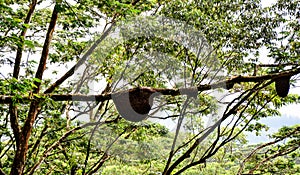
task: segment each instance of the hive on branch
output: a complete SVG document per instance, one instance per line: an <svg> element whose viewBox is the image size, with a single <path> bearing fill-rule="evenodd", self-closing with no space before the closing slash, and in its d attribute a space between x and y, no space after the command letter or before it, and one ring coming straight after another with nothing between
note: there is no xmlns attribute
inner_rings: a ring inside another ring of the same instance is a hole
<svg viewBox="0 0 300 175"><path fill-rule="evenodd" d="M117 93L112 95L112 98L115 105L120 115L124 118L130 121L137 122L146 119L148 116L149 111L150 111L153 104L153 99L155 95L154 95L156 91L150 88L144 87L138 87L132 89L120 92Z"/></svg>
<svg viewBox="0 0 300 175"><path fill-rule="evenodd" d="M234 84L233 82L226 82L226 89L229 90L233 88Z"/></svg>
<svg viewBox="0 0 300 175"><path fill-rule="evenodd" d="M283 76L285 77L280 77L276 79L275 80L275 85L276 91L278 96L282 97L286 97L288 94L290 86L290 78L292 77L288 76Z"/></svg>

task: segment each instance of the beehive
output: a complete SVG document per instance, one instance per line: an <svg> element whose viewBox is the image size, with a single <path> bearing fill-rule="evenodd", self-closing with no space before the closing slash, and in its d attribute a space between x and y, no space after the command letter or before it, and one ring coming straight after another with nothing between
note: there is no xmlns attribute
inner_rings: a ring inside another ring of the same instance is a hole
<svg viewBox="0 0 300 175"><path fill-rule="evenodd" d="M138 87L129 90L116 93L112 95L112 98L117 109L120 115L124 118L130 121L137 122L146 119L148 116L149 111L150 111L153 104L153 98L155 97L151 96L156 92L150 88L142 87Z"/></svg>
<svg viewBox="0 0 300 175"><path fill-rule="evenodd" d="M282 77L275 79L275 85L276 91L278 96L282 97L286 97L288 94L290 86L290 78L292 77L288 76L284 76L286 77Z"/></svg>

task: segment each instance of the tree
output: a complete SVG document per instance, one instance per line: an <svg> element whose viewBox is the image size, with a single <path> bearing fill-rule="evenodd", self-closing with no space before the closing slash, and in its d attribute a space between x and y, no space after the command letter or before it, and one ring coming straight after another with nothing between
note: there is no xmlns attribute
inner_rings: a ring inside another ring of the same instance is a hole
<svg viewBox="0 0 300 175"><path fill-rule="evenodd" d="M127 157L137 160L136 167L146 167L153 162L156 167L144 170L154 173L177 174L194 170L207 164L211 158L231 144L238 141L243 131L261 132L266 126L259 123L259 119L279 114L278 110L281 106L299 102L299 96L295 94L288 94L290 87L297 83L297 76L300 72L299 61L299 4L296 0L290 1L280 0L271 7L262 8L259 0L251 1L183 1L128 0L120 1L110 0L103 2L88 0L73 1L61 0L51 2L34 0L13 2L2 0L1 5L0 51L2 72L1 86L1 117L0 174L93 174L103 170L107 163L126 162ZM177 123L176 131L171 133L163 126L154 122L143 121L136 123L125 120L126 116L132 121L150 117L160 121L174 119ZM281 148L281 152L297 151L298 142L292 140ZM260 51L261 47L269 51L268 58L261 58ZM204 125L204 119L207 115L212 124L208 126ZM212 95L215 91L228 98L218 98ZM114 38L112 34L118 33L125 39ZM161 155L156 152L154 145L161 151ZM261 165L257 163L257 167L251 167L254 171ZM218 110L220 106L224 108L223 113ZM264 64L266 59L272 64ZM276 157L270 155L268 161ZM183 123L185 132L180 128ZM126 110L132 106L133 111ZM158 138L162 145L156 142Z"/></svg>
<svg viewBox="0 0 300 175"><path fill-rule="evenodd" d="M288 174L294 174L299 173L299 165L295 165L299 161L296 157L299 157L299 149L298 151L299 145L299 124L294 126L281 128L277 133L275 133L270 137L274 139L270 142L260 145L249 154L245 159L241 165L240 170L239 168L239 173L241 173L246 162L252 159L251 164L247 169L249 169L249 173L253 173L255 171L259 171L259 173L273 173L280 172ZM265 164L264 168L261 167ZM296 158L296 162L295 159Z"/></svg>

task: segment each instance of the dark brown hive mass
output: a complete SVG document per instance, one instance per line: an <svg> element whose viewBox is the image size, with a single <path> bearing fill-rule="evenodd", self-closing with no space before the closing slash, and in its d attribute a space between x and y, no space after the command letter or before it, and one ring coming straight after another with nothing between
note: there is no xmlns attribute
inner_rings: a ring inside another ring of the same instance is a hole
<svg viewBox="0 0 300 175"><path fill-rule="evenodd" d="M113 95L112 96L113 100L118 111L122 117L130 121L138 122L148 117L148 114L151 109L153 102L153 100L155 91L149 88L145 87L139 87L137 88L132 89L125 91L119 92Z"/></svg>
<svg viewBox="0 0 300 175"><path fill-rule="evenodd" d="M292 77L288 76L284 76L286 77L282 77L275 79L275 84L277 95L281 97L286 97L288 94L290 86L290 78Z"/></svg>
<svg viewBox="0 0 300 175"><path fill-rule="evenodd" d="M226 89L229 90L233 88L234 84L233 82L226 82Z"/></svg>

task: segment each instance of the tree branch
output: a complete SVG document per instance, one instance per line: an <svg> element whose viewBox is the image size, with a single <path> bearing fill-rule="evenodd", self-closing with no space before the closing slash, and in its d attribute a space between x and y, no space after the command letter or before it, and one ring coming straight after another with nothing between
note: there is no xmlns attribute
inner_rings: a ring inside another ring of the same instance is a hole
<svg viewBox="0 0 300 175"><path fill-rule="evenodd" d="M116 119L108 121L100 121L91 123L87 123L80 126L74 128L70 130L60 137L61 138L54 143L46 150L43 152L43 156L41 156L37 163L34 164L30 169L28 174L31 175L35 172L36 168L49 156L50 152L58 147L60 143L73 133L81 129L91 126L100 125L104 123L112 123L116 122L121 118L116 118Z"/></svg>
<svg viewBox="0 0 300 175"><path fill-rule="evenodd" d="M0 167L0 175L6 175L2 169Z"/></svg>
<svg viewBox="0 0 300 175"><path fill-rule="evenodd" d="M101 167L104 163L104 162L110 158L110 154L109 156L108 152L115 142L117 142L121 136L125 134L128 128L125 128L123 132L118 135L108 146L105 151L103 155L96 163L87 173L89 175L91 175L97 172Z"/></svg>
<svg viewBox="0 0 300 175"><path fill-rule="evenodd" d="M228 88L228 86L232 86L236 83L249 82L259 82L267 80L273 80L281 77L292 76L300 73L300 68L299 68L281 72L259 76L236 76L229 79L211 84L199 85L198 87L192 88L171 89L169 88L151 88L145 87L163 95L177 96L180 95L190 95L195 93L209 90L219 88ZM11 101L16 100L16 102L25 103L31 101L37 101L47 97L52 99L55 101L96 101L101 102L106 101L111 99L113 95L120 92L114 93L109 93L97 95L91 95L69 94L39 94L39 97L23 97L19 99L14 99L13 96L0 95L0 104L7 104L13 102ZM143 86L141 89L143 90ZM129 89L129 91L133 89Z"/></svg>
<svg viewBox="0 0 300 175"><path fill-rule="evenodd" d="M255 66L262 67L273 67L288 66L299 66L300 64L294 63L286 63L284 64L258 64Z"/></svg>
<svg viewBox="0 0 300 175"><path fill-rule="evenodd" d="M21 60L24 47L24 43L25 37L27 31L27 27L24 27L21 32L20 36L21 42L18 46L15 60L13 72L13 77L17 79L18 79L20 68ZM17 147L19 146L19 142L20 130L18 120L18 111L16 106L12 103L11 103L9 107L10 119L11 128L12 128L14 135ZM37 1L38 0L32 0L32 1L29 7L29 10L26 17L24 21L24 24L29 24L30 22L31 17L35 9L35 8Z"/></svg>
<svg viewBox="0 0 300 175"><path fill-rule="evenodd" d="M285 135L285 137L278 138L273 141L268 142L259 146L252 151L241 163L240 167L238 171L238 175L242 175L241 174L244 168L245 163L250 160L250 158L254 156L258 151L266 147L277 144L277 143L282 141L292 136L296 133L299 132L299 129L295 129L294 131L290 132L289 133Z"/></svg>
<svg viewBox="0 0 300 175"><path fill-rule="evenodd" d="M27 31L27 27L24 27L20 35L21 42L18 46L17 50L16 57L14 65L13 77L16 78L18 78L19 73L20 69L20 65L22 56L22 52L23 52L25 36ZM29 10L26 17L24 21L24 24L29 24L30 22L30 20L35 9L37 2L37 0L32 0L32 1L29 7Z"/></svg>
<svg viewBox="0 0 300 175"><path fill-rule="evenodd" d="M110 27L106 30L104 32L101 36L89 49L75 65L68 71L59 79L54 83L46 90L43 92L46 94L53 92L55 89L57 87L63 83L66 79L73 75L76 69L86 61L88 57L92 54L96 47L107 37L109 33L112 29L115 23L114 20Z"/></svg>
<svg viewBox="0 0 300 175"><path fill-rule="evenodd" d="M163 174L166 175L167 175L171 174L174 169L187 158L189 158L194 149L197 148L200 143L212 132L226 119L232 114L235 112L238 107L239 106L249 98L256 90L257 86L259 86L259 84L258 84L252 89L250 89L239 96L239 100L226 114L227 108L226 110L224 113L224 114L221 119L220 119L205 132L201 137L197 139L189 149L182 155L171 165L169 169L165 170ZM203 160L205 160L204 158Z"/></svg>
<svg viewBox="0 0 300 175"><path fill-rule="evenodd" d="M298 149L300 146L297 145L297 146L290 147L282 151L280 151L277 153L266 158L260 162L253 168L247 173L252 174L253 174L253 172L259 168L268 161L277 157L284 156Z"/></svg>
<svg viewBox="0 0 300 175"><path fill-rule="evenodd" d="M33 101L32 100L29 111L28 116L21 131L18 135L19 142L17 148L14 159L10 174L15 175L22 174L23 172L26 159L26 155L28 150L28 144L29 138L31 134L32 127L38 112L39 104L40 103L37 100ZM35 77L41 80L43 75L43 73L46 67L46 61L48 56L50 44L53 34L57 19L60 6L60 4L56 2L54 9L52 13L51 21L50 21L44 44L40 61ZM33 91L35 94L39 92L41 82L35 82L36 87Z"/></svg>

